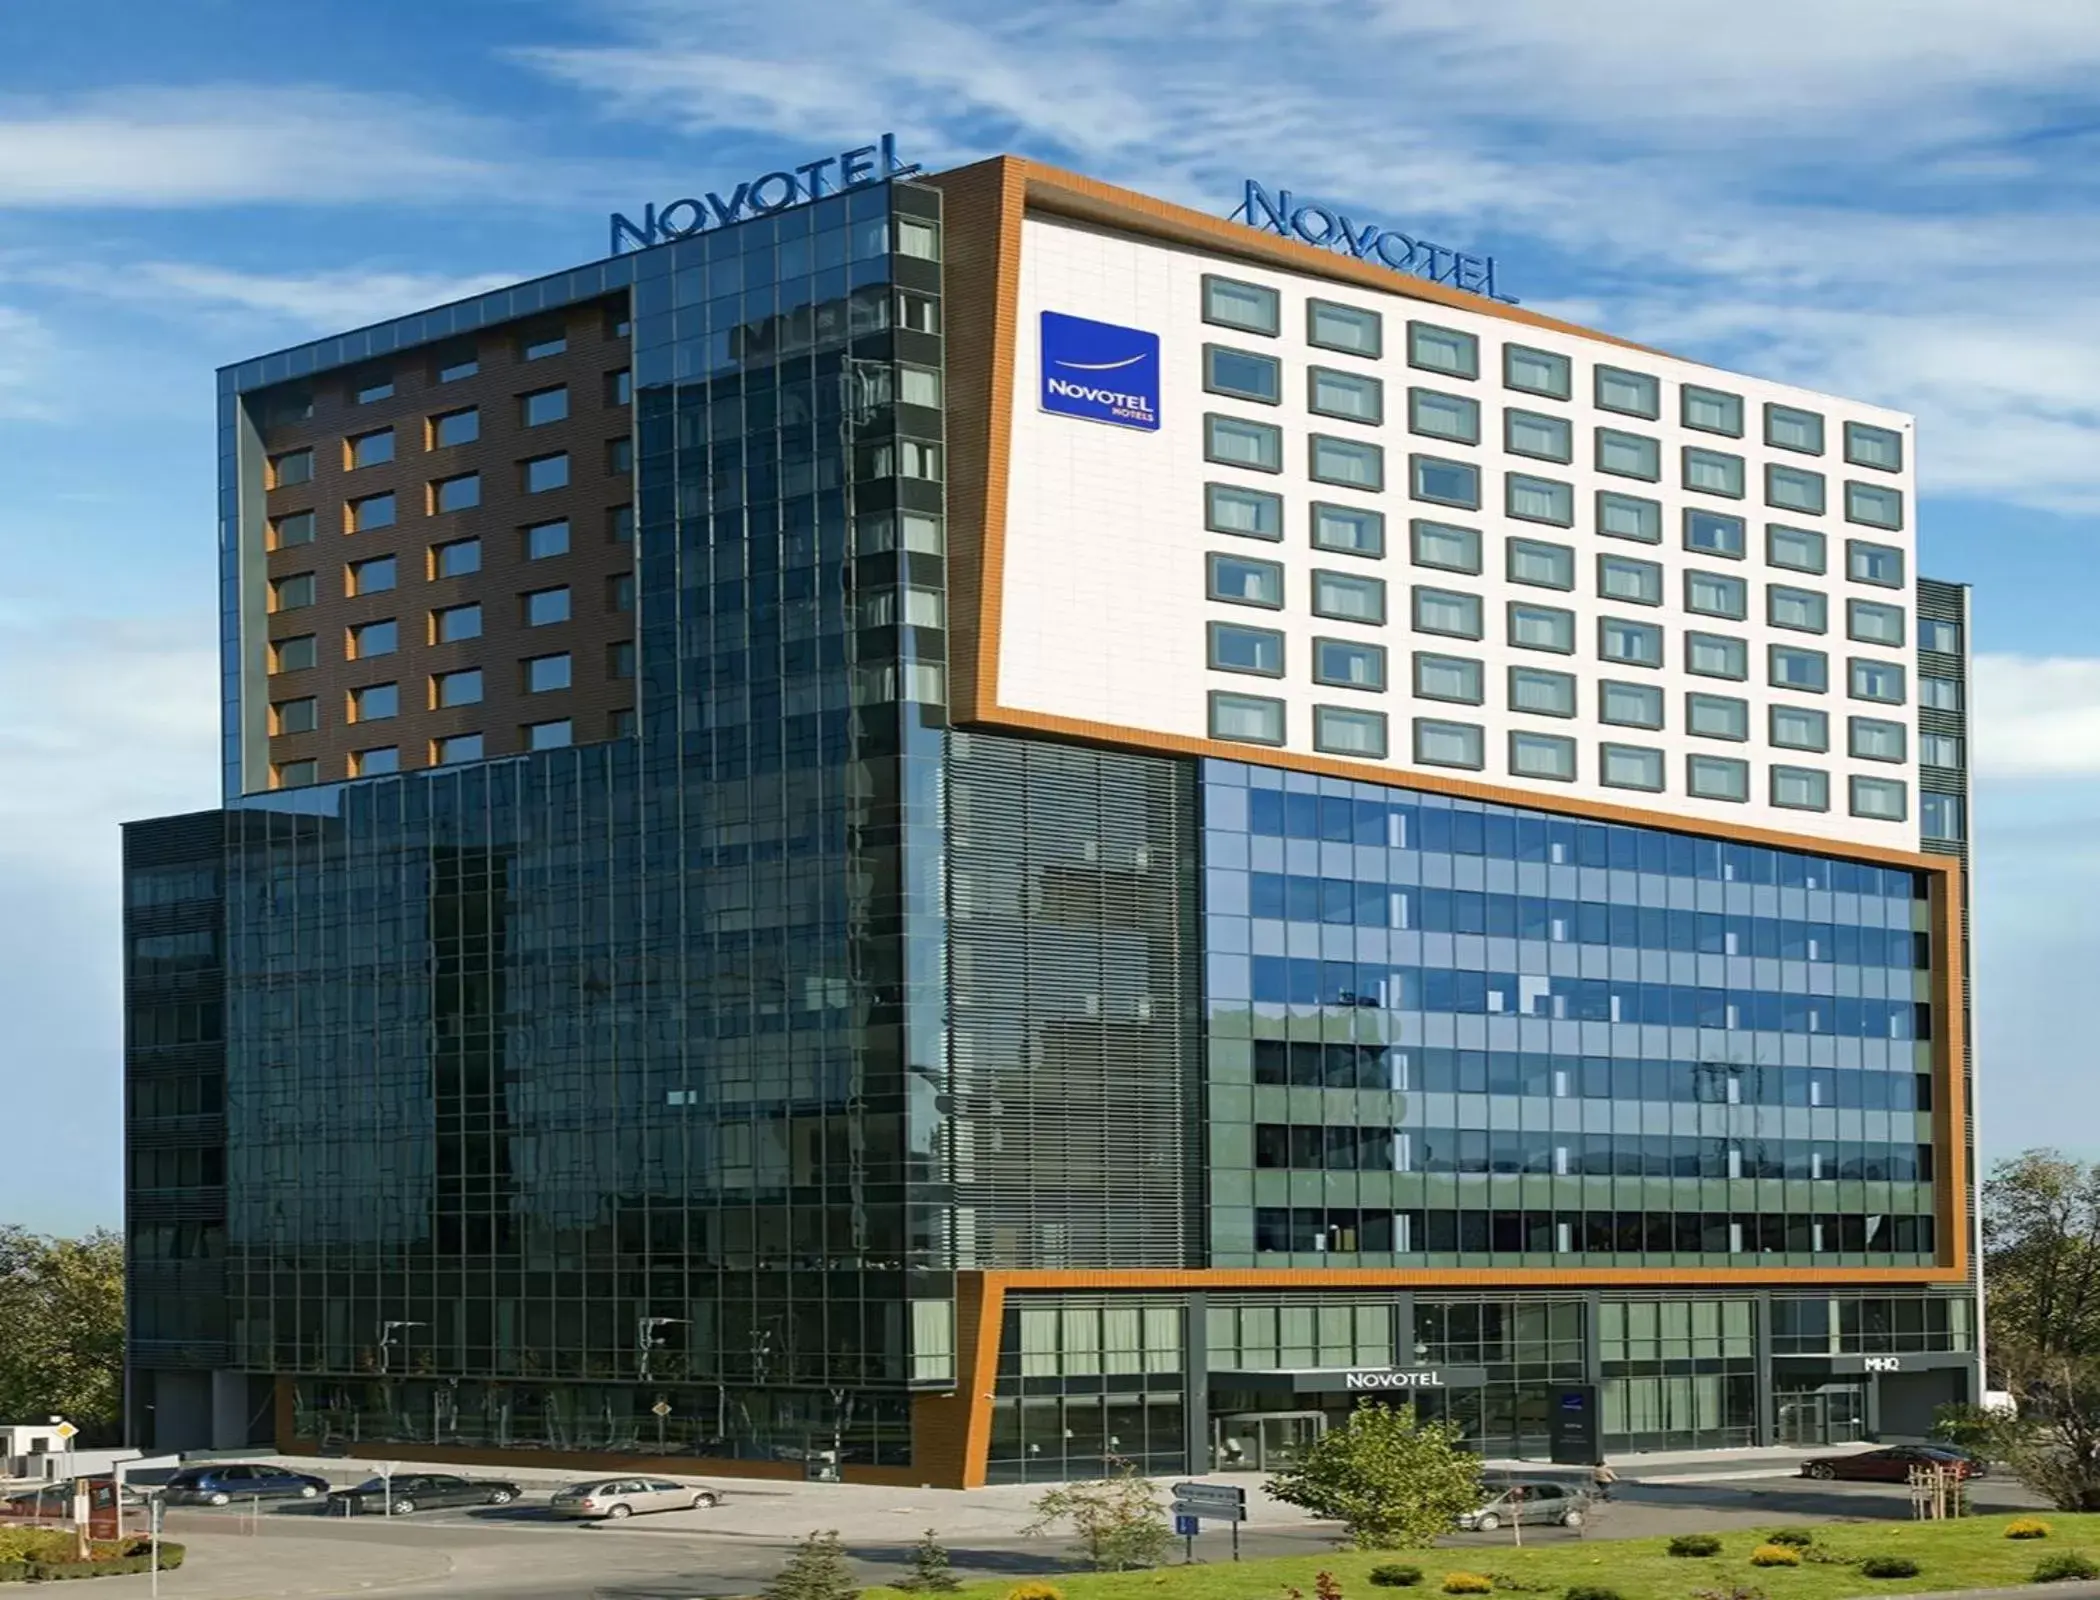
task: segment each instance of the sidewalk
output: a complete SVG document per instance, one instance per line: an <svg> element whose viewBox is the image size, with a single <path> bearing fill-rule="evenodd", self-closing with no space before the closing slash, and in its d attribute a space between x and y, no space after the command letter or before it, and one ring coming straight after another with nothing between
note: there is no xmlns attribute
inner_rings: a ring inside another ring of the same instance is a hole
<svg viewBox="0 0 2100 1600"><path fill-rule="evenodd" d="M187 1549L183 1567L158 1574L159 1594L166 1600L315 1600L356 1590L374 1590L447 1579L455 1570L453 1555L435 1546L286 1536L273 1529L269 1539L236 1534L184 1532L178 1540ZM99 1578L92 1583L93 1594L106 1600L127 1600L152 1593L152 1575Z"/></svg>

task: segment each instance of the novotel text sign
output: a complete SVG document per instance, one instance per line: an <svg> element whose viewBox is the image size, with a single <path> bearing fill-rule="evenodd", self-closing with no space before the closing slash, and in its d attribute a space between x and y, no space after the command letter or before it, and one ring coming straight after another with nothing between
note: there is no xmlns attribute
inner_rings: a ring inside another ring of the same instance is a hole
<svg viewBox="0 0 2100 1600"><path fill-rule="evenodd" d="M726 195L712 191L702 197L687 197L645 206L640 222L620 213L610 214L611 254L682 238L751 217L767 215L834 194L919 172L920 165L899 160L894 133L883 133L876 142L790 168L770 171L739 184Z"/></svg>
<svg viewBox="0 0 2100 1600"><path fill-rule="evenodd" d="M1455 250L1374 222L1363 222L1335 208L1317 202L1301 203L1288 188L1271 193L1254 180L1245 180L1243 204L1230 215L1252 227L1303 242L1515 305L1516 301L1497 287L1495 258Z"/></svg>
<svg viewBox="0 0 2100 1600"><path fill-rule="evenodd" d="M1350 1390L1376 1390L1442 1388L1447 1386L1443 1373L1435 1369L1349 1370L1345 1376L1345 1389Z"/></svg>

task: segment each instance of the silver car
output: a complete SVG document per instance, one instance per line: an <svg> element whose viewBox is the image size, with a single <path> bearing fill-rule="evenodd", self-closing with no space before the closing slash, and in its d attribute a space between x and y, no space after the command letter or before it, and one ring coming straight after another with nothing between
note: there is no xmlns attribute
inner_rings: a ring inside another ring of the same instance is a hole
<svg viewBox="0 0 2100 1600"><path fill-rule="evenodd" d="M1458 1527L1465 1531L1491 1531L1516 1523L1580 1527L1586 1519L1590 1500L1588 1492L1578 1487L1546 1480L1517 1480L1489 1488L1489 1496L1476 1511L1459 1516Z"/></svg>
<svg viewBox="0 0 2100 1600"><path fill-rule="evenodd" d="M574 1519L622 1519L637 1513L711 1508L721 1503L718 1491L653 1477L622 1477L569 1485L552 1495L550 1507L554 1515Z"/></svg>

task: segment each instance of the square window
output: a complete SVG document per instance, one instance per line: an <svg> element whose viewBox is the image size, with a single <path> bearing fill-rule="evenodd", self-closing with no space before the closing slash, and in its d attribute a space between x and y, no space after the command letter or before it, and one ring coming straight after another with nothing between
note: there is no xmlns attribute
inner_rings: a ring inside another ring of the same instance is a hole
<svg viewBox="0 0 2100 1600"><path fill-rule="evenodd" d="M1508 735L1510 772L1515 776L1566 782L1573 781L1576 775L1576 747L1573 738L1514 730Z"/></svg>
<svg viewBox="0 0 2100 1600"><path fill-rule="evenodd" d="M313 477L313 451L309 448L279 454L270 459L270 487L282 488L310 482Z"/></svg>
<svg viewBox="0 0 2100 1600"><path fill-rule="evenodd" d="M1654 668L1662 666L1662 630L1657 625L1620 618L1605 617L1599 620L1599 653L1603 660Z"/></svg>
<svg viewBox="0 0 2100 1600"><path fill-rule="evenodd" d="M523 596L523 614L526 626L539 627L568 621L571 614L570 590L564 586L529 592Z"/></svg>
<svg viewBox="0 0 2100 1600"><path fill-rule="evenodd" d="M1828 658L1824 651L1777 644L1768 646L1769 680L1773 686L1818 693L1826 692L1828 688Z"/></svg>
<svg viewBox="0 0 2100 1600"><path fill-rule="evenodd" d="M1283 503L1280 495L1229 484L1209 483L1205 485L1205 525L1208 530L1279 542L1283 536Z"/></svg>
<svg viewBox="0 0 2100 1600"><path fill-rule="evenodd" d="M1687 509L1684 514L1683 544L1686 549L1702 553L1740 559L1745 555L1745 523L1741 517L1697 509Z"/></svg>
<svg viewBox="0 0 2100 1600"><path fill-rule="evenodd" d="M276 640L271 643L272 665L272 673L308 669L315 666L317 659L317 637L310 634Z"/></svg>
<svg viewBox="0 0 2100 1600"><path fill-rule="evenodd" d="M1508 605L1509 642L1513 647L1572 654L1575 646L1575 618L1572 610L1513 602Z"/></svg>
<svg viewBox="0 0 2100 1600"><path fill-rule="evenodd" d="M1506 513L1515 518L1566 527L1573 526L1573 486L1568 483L1511 472L1506 474Z"/></svg>
<svg viewBox="0 0 2100 1600"><path fill-rule="evenodd" d="M1898 647L1904 646L1906 633L1905 611L1901 606L1862 600L1851 600L1847 602L1848 636L1855 641Z"/></svg>
<svg viewBox="0 0 2100 1600"><path fill-rule="evenodd" d="M1662 601L1663 575L1661 566L1656 562L1621 556L1599 555L1598 560L1598 593L1606 598L1646 605L1660 605Z"/></svg>
<svg viewBox="0 0 2100 1600"><path fill-rule="evenodd" d="M381 619L354 627L349 630L350 653L351 659L364 659L392 653L398 648L398 625L394 619Z"/></svg>
<svg viewBox="0 0 2100 1600"><path fill-rule="evenodd" d="M1919 759L1924 765L1955 769L1962 767L1961 741L1958 737L1938 734L1920 734L1919 739Z"/></svg>
<svg viewBox="0 0 2100 1600"><path fill-rule="evenodd" d="M317 763L311 759L279 763L274 770L276 786L280 788L291 788L309 786L317 781Z"/></svg>
<svg viewBox="0 0 2100 1600"><path fill-rule="evenodd" d="M1207 595L1213 600L1280 610L1283 603L1283 568L1279 563L1214 552L1207 555Z"/></svg>
<svg viewBox="0 0 2100 1600"><path fill-rule="evenodd" d="M1743 401L1739 395L1700 386L1687 384L1681 387L1681 423L1687 428L1740 438L1743 431Z"/></svg>
<svg viewBox="0 0 2100 1600"><path fill-rule="evenodd" d="M1683 485L1687 490L1740 498L1744 495L1744 461L1740 456L1689 446L1682 449Z"/></svg>
<svg viewBox="0 0 2100 1600"><path fill-rule="evenodd" d="M350 692L350 721L356 723L393 718L399 714L399 689L397 683L383 683L355 689Z"/></svg>
<svg viewBox="0 0 2100 1600"><path fill-rule="evenodd" d="M1770 788L1771 804L1779 808L1826 812L1829 807L1829 780L1827 772L1817 769L1775 764L1770 770Z"/></svg>
<svg viewBox="0 0 2100 1600"><path fill-rule="evenodd" d="M1559 463L1572 462L1572 426L1566 417L1510 408L1504 412L1505 448L1512 453Z"/></svg>
<svg viewBox="0 0 2100 1600"><path fill-rule="evenodd" d="M314 604L316 588L314 573L308 572L271 580L271 612L279 612L309 607Z"/></svg>
<svg viewBox="0 0 2100 1600"><path fill-rule="evenodd" d="M569 416L569 391L565 384L525 394L521 398L522 417L525 427L541 426L564 420Z"/></svg>
<svg viewBox="0 0 2100 1600"><path fill-rule="evenodd" d="M1382 626L1386 620L1386 587L1382 580L1316 569L1313 574L1313 611L1316 616Z"/></svg>
<svg viewBox="0 0 2100 1600"><path fill-rule="evenodd" d="M1308 409L1315 414L1377 425L1383 420L1383 384L1378 378L1314 366L1310 371Z"/></svg>
<svg viewBox="0 0 2100 1600"><path fill-rule="evenodd" d="M1919 682L1920 705L1928 709L1958 711L1962 710L1962 690L1960 681L1946 677L1921 675Z"/></svg>
<svg viewBox="0 0 2100 1600"><path fill-rule="evenodd" d="M1213 621L1208 626L1208 664L1211 670L1244 673L1269 677L1282 677L1284 670L1284 635L1279 631Z"/></svg>
<svg viewBox="0 0 2100 1600"><path fill-rule="evenodd" d="M1207 343L1203 349L1205 389L1209 392L1271 404L1280 404L1282 363L1276 357Z"/></svg>
<svg viewBox="0 0 2100 1600"><path fill-rule="evenodd" d="M608 380L608 404L615 408L631 406L632 401L632 381L631 370L622 368L610 374ZM932 400L917 403L938 404L938 374L927 374L935 379L936 387ZM911 402L912 396L908 393L903 393L899 397ZM903 369L912 372L917 372L921 369Z"/></svg>
<svg viewBox="0 0 2100 1600"><path fill-rule="evenodd" d="M272 519L270 523L269 549L275 550L294 547L313 542L315 535L314 512L304 511Z"/></svg>
<svg viewBox="0 0 2100 1600"><path fill-rule="evenodd" d="M1374 559L1383 557L1385 549L1385 519L1383 513L1362 508L1346 507L1315 503L1311 509L1313 546L1326 551L1352 554Z"/></svg>
<svg viewBox="0 0 2100 1600"><path fill-rule="evenodd" d="M623 436L610 441L607 446L607 470L609 474L618 475L630 474L633 470L633 442L631 436ZM939 473L936 465L924 470L912 471L907 458L907 471L909 475L938 479Z"/></svg>
<svg viewBox="0 0 2100 1600"><path fill-rule="evenodd" d="M481 546L478 538L469 538L445 543L432 547L431 575L437 580L466 576L481 570Z"/></svg>
<svg viewBox="0 0 2100 1600"><path fill-rule="evenodd" d="M1826 541L1824 535L1816 531L1776 525L1767 525L1767 558L1771 564L1806 573L1821 575L1826 571Z"/></svg>
<svg viewBox="0 0 2100 1600"><path fill-rule="evenodd" d="M1605 742L1600 748L1600 782L1606 786L1660 793L1664 786L1664 755L1659 749Z"/></svg>
<svg viewBox="0 0 2100 1600"><path fill-rule="evenodd" d="M1690 612L1734 620L1745 620L1747 616L1747 583L1739 576L1694 569L1685 572L1685 609Z"/></svg>
<svg viewBox="0 0 2100 1600"><path fill-rule="evenodd" d="M1477 705L1484 702L1484 667L1480 660L1421 652L1414 654L1414 693L1421 698Z"/></svg>
<svg viewBox="0 0 2100 1600"><path fill-rule="evenodd" d="M565 453L557 453L528 460L524 463L524 484L526 493L542 493L566 487L569 482L569 456Z"/></svg>
<svg viewBox="0 0 2100 1600"><path fill-rule="evenodd" d="M1765 407L1766 443L1774 447L1820 455L1823 451L1823 418L1817 413L1769 402Z"/></svg>
<svg viewBox="0 0 2100 1600"><path fill-rule="evenodd" d="M1908 758L1908 730L1904 724L1887 720L1853 716L1848 719L1849 752L1856 759L1901 763Z"/></svg>
<svg viewBox="0 0 2100 1600"><path fill-rule="evenodd" d="M1567 356L1534 348L1507 344L1504 348L1504 385L1511 389L1561 400L1571 399L1571 364Z"/></svg>
<svg viewBox="0 0 2100 1600"><path fill-rule="evenodd" d="M317 700L308 697L278 703L272 706L273 732L280 735L314 732L317 725Z"/></svg>
<svg viewBox="0 0 2100 1600"><path fill-rule="evenodd" d="M1207 460L1264 472L1280 472L1282 467L1282 431L1274 425L1218 414L1207 414L1205 418L1205 452Z"/></svg>
<svg viewBox="0 0 2100 1600"><path fill-rule="evenodd" d="M1606 680L1599 684L1599 720L1607 724L1657 730L1664 726L1664 699L1662 690L1657 686Z"/></svg>
<svg viewBox="0 0 2100 1600"><path fill-rule="evenodd" d="M1896 663L1853 657L1848 663L1851 698L1901 705L1905 700L1905 668Z"/></svg>
<svg viewBox="0 0 2100 1600"><path fill-rule="evenodd" d="M393 556L385 556L354 563L349 566L350 592L354 597L391 590L397 586L398 574L397 559Z"/></svg>
<svg viewBox="0 0 2100 1600"><path fill-rule="evenodd" d="M483 759L483 737L479 732L456 735L435 741L433 749L434 764L445 765Z"/></svg>
<svg viewBox="0 0 2100 1600"><path fill-rule="evenodd" d="M1769 711L1769 742L1776 747L1815 752L1827 752L1829 747L1828 714L1820 709L1775 704Z"/></svg>
<svg viewBox="0 0 2100 1600"><path fill-rule="evenodd" d="M1599 426L1595 431L1595 460L1598 471L1649 481L1660 481L1660 442L1653 438Z"/></svg>
<svg viewBox="0 0 2100 1600"><path fill-rule="evenodd" d="M436 416L431 421L430 447L434 449L450 448L479 440L479 408L470 407Z"/></svg>
<svg viewBox="0 0 2100 1600"><path fill-rule="evenodd" d="M1848 575L1852 580L1884 587L1900 588L1905 585L1905 554L1900 548L1854 539L1846 542Z"/></svg>
<svg viewBox="0 0 2100 1600"><path fill-rule="evenodd" d="M1471 398L1416 387L1409 390L1409 429L1415 433L1469 445L1479 443L1479 403Z"/></svg>
<svg viewBox="0 0 2100 1600"><path fill-rule="evenodd" d="M1414 564L1470 574L1480 574L1483 569L1481 534L1475 529L1415 518L1411 523L1412 557Z"/></svg>
<svg viewBox="0 0 2100 1600"><path fill-rule="evenodd" d="M1741 680L1747 678L1747 642L1740 638L1689 631L1685 637L1685 670L1695 675Z"/></svg>
<svg viewBox="0 0 2100 1600"><path fill-rule="evenodd" d="M1936 620L1921 620L1918 625L1918 643L1920 651L1957 655L1961 652L1961 629L1959 623Z"/></svg>
<svg viewBox="0 0 2100 1600"><path fill-rule="evenodd" d="M439 709L481 703L484 692L482 671L477 668L439 674L434 677L434 702Z"/></svg>
<svg viewBox="0 0 2100 1600"><path fill-rule="evenodd" d="M348 503L349 529L354 533L371 531L393 525L397 519L396 495L390 492L359 498Z"/></svg>
<svg viewBox="0 0 2100 1600"><path fill-rule="evenodd" d="M1475 510L1481 506L1479 469L1468 463L1412 454L1410 458L1411 493L1414 498L1428 502Z"/></svg>
<svg viewBox="0 0 2100 1600"><path fill-rule="evenodd" d="M1282 700L1213 690L1209 696L1209 723L1211 736L1216 739L1280 747L1285 741L1285 708Z"/></svg>
<svg viewBox="0 0 2100 1600"><path fill-rule="evenodd" d="M356 404L362 405L375 403L392 397L395 391L394 380L389 375L369 378L357 386L354 392Z"/></svg>
<svg viewBox="0 0 2100 1600"><path fill-rule="evenodd" d="M397 746L371 748L355 752L352 758L352 775L361 778L397 774L400 770L399 751Z"/></svg>
<svg viewBox="0 0 2100 1600"><path fill-rule="evenodd" d="M1413 625L1416 631L1477 640L1483 636L1482 602L1478 596L1416 585L1412 591Z"/></svg>
<svg viewBox="0 0 2100 1600"><path fill-rule="evenodd" d="M524 662L526 691L532 693L542 693L569 689L572 679L572 659L566 652L531 658Z"/></svg>
<svg viewBox="0 0 2100 1600"><path fill-rule="evenodd" d="M550 330L528 340L521 347L522 359L529 362L555 357L566 352L567 344L565 333L557 330Z"/></svg>
<svg viewBox="0 0 2100 1600"><path fill-rule="evenodd" d="M1660 417L1659 384L1655 377L1600 364L1595 370L1595 403L1599 408L1652 420Z"/></svg>
<svg viewBox="0 0 2100 1600"><path fill-rule="evenodd" d="M1308 475L1317 482L1375 491L1384 488L1384 453L1382 447L1370 443L1315 434L1310 437Z"/></svg>
<svg viewBox="0 0 2100 1600"><path fill-rule="evenodd" d="M1509 705L1515 711L1566 718L1576 716L1576 683L1573 674L1537 668L1512 666L1508 674Z"/></svg>
<svg viewBox="0 0 2100 1600"><path fill-rule="evenodd" d="M1822 474L1810 470L1770 462L1765 469L1767 504L1777 508L1818 515L1825 511L1825 480Z"/></svg>
<svg viewBox="0 0 2100 1600"><path fill-rule="evenodd" d="M1384 713L1332 706L1314 706L1314 743L1316 751L1381 760L1387 755L1387 720Z"/></svg>
<svg viewBox="0 0 2100 1600"><path fill-rule="evenodd" d="M1924 838L1943 841L1958 841L1964 837L1963 802L1959 797L1946 794L1926 793L1921 795L1921 832Z"/></svg>
<svg viewBox="0 0 2100 1600"><path fill-rule="evenodd" d="M1845 427L1845 458L1848 463L1888 471L1901 471L1903 464L1903 438L1899 432L1857 422L1846 422Z"/></svg>
<svg viewBox="0 0 2100 1600"><path fill-rule="evenodd" d="M480 637L482 632L481 608L479 604L469 604L436 610L433 614L433 642L440 644L458 642Z"/></svg>
<svg viewBox="0 0 2100 1600"><path fill-rule="evenodd" d="M1749 799L1749 768L1747 762L1739 759L1704 755L1689 755L1686 762L1687 792L1697 798L1742 803Z"/></svg>
<svg viewBox="0 0 2100 1600"><path fill-rule="evenodd" d="M523 731L526 737L526 747L532 751L569 747L574 741L571 719L556 719L526 725Z"/></svg>
<svg viewBox="0 0 2100 1600"><path fill-rule="evenodd" d="M481 482L479 473L469 473L436 481L432 486L432 508L434 513L441 514L468 509L479 505L481 497Z"/></svg>
<svg viewBox="0 0 2100 1600"><path fill-rule="evenodd" d="M1686 695L1686 731L1691 735L1741 742L1749 739L1749 705L1745 699L1693 692Z"/></svg>
<svg viewBox="0 0 2100 1600"><path fill-rule="evenodd" d="M1413 723L1414 759L1418 764L1478 770L1484 766L1484 729L1479 725L1417 717Z"/></svg>
<svg viewBox="0 0 2100 1600"><path fill-rule="evenodd" d="M1899 780L1859 777L1852 777L1850 781L1851 814L1858 817L1899 822L1907 820L1907 785Z"/></svg>
<svg viewBox="0 0 2100 1600"><path fill-rule="evenodd" d="M1654 500L1611 491L1598 491L1596 498L1597 529L1601 535L1659 544L1662 536L1662 509L1660 503Z"/></svg>
<svg viewBox="0 0 2100 1600"><path fill-rule="evenodd" d="M1879 485L1847 480L1846 485L1846 519L1851 522L1891 530L1900 530L1904 527L1903 496L1900 490Z"/></svg>
<svg viewBox="0 0 2100 1600"><path fill-rule="evenodd" d="M440 383L452 382L476 375L480 370L477 353L470 347L459 347L439 355L436 381Z"/></svg>
<svg viewBox="0 0 2100 1600"><path fill-rule="evenodd" d="M942 405L942 374L938 370L914 366L900 365L897 370L897 398L901 404L937 409ZM625 373L618 375L624 379Z"/></svg>
<svg viewBox="0 0 2100 1600"><path fill-rule="evenodd" d="M349 468L358 469L391 462L395 456L395 434L391 427L353 437L348 442Z"/></svg>
<svg viewBox="0 0 2100 1600"><path fill-rule="evenodd" d="M1313 675L1315 682L1328 686L1342 687L1382 693L1387 685L1387 653L1383 647L1350 640L1316 637L1313 641Z"/></svg>
<svg viewBox="0 0 2100 1600"><path fill-rule="evenodd" d="M1277 336L1280 331L1280 301L1276 290L1212 274L1202 278L1203 321L1268 336Z"/></svg>
<svg viewBox="0 0 2100 1600"><path fill-rule="evenodd" d="M1382 316L1377 312L1311 298L1307 306L1307 342L1317 347L1373 358L1382 355Z"/></svg>
<svg viewBox="0 0 2100 1600"><path fill-rule="evenodd" d="M618 641L608 647L607 676L616 681L633 679L636 675L636 648L633 641Z"/></svg>
<svg viewBox="0 0 2100 1600"><path fill-rule="evenodd" d="M1408 323L1408 358L1410 366L1474 380L1478 375L1478 340L1471 334L1422 322Z"/></svg>
<svg viewBox="0 0 2100 1600"><path fill-rule="evenodd" d="M525 553L528 560L548 559L567 553L570 548L570 525L567 519L556 519L528 526L525 530Z"/></svg>
<svg viewBox="0 0 2100 1600"><path fill-rule="evenodd" d="M1768 623L1774 627L1819 634L1827 632L1827 598L1823 593L1782 585L1772 584L1767 586L1768 608Z"/></svg>
<svg viewBox="0 0 2100 1600"><path fill-rule="evenodd" d="M1574 550L1568 546L1512 537L1506 545L1507 576L1513 582L1565 590L1574 588Z"/></svg>

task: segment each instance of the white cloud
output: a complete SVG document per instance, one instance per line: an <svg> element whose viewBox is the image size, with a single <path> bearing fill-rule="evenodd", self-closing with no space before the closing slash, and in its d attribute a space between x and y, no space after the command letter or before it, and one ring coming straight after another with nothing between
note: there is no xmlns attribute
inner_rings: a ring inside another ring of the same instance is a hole
<svg viewBox="0 0 2100 1600"><path fill-rule="evenodd" d="M2100 776L2100 657L2028 657L1984 653L1975 659L1971 722L1974 768L1984 780L2085 777Z"/></svg>
<svg viewBox="0 0 2100 1600"><path fill-rule="evenodd" d="M278 275L253 273L191 263L147 262L121 275L110 274L106 289L150 301L163 301L169 293L211 306L334 330L350 328L484 293L518 281L518 272L457 275L354 269Z"/></svg>

